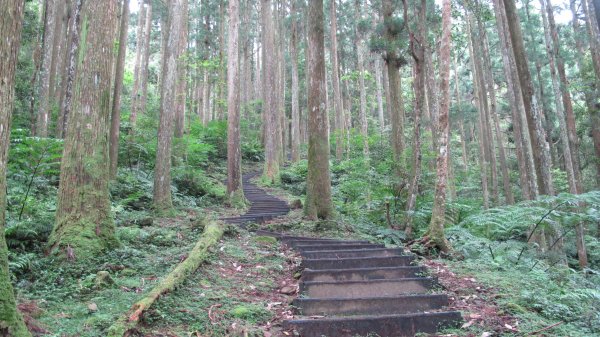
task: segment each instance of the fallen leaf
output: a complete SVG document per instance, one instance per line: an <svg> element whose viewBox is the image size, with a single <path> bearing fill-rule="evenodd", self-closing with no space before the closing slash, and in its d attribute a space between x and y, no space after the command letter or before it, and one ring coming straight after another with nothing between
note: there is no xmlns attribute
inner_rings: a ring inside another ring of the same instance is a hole
<svg viewBox="0 0 600 337"><path fill-rule="evenodd" d="M489 337L493 335L489 332L483 332L480 337Z"/></svg>
<svg viewBox="0 0 600 337"><path fill-rule="evenodd" d="M286 286L280 289L280 293L288 295L292 295L296 293L297 291L297 287L293 286Z"/></svg>

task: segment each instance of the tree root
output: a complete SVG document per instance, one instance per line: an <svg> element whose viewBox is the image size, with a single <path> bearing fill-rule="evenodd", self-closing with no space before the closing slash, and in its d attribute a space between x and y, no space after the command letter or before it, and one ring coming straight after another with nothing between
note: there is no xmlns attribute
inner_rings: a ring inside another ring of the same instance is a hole
<svg viewBox="0 0 600 337"><path fill-rule="evenodd" d="M132 331L136 326L145 311L151 307L159 297L175 289L185 281L187 277L197 270L200 265L206 258L208 248L216 243L222 237L225 227L217 223L212 223L207 225L200 239L189 254L188 258L183 261L179 264L153 289L143 298L133 305L131 309L115 322L108 330L108 337L125 337L130 336Z"/></svg>

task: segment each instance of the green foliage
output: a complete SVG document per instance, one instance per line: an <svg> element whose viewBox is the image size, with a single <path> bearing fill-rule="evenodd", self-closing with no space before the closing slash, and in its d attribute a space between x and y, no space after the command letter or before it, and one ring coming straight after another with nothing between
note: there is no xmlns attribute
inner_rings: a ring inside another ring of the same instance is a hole
<svg viewBox="0 0 600 337"><path fill-rule="evenodd" d="M196 198L196 204L201 205L205 203L205 199L218 203L223 202L226 194L224 185L218 181L207 176L199 170L183 167L177 167L172 170L172 177L174 186L176 187L179 193Z"/></svg>

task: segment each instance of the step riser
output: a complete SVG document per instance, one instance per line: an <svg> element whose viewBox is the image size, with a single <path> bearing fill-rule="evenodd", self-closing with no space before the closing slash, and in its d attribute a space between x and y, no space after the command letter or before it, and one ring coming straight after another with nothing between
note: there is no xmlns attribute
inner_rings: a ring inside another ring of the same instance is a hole
<svg viewBox="0 0 600 337"><path fill-rule="evenodd" d="M341 281L359 281L381 279L393 279L418 277L425 274L425 268L421 267L400 267L396 268L368 269L319 271L311 270L304 270L302 274L302 281L322 281L326 282Z"/></svg>
<svg viewBox="0 0 600 337"><path fill-rule="evenodd" d="M420 296L414 296L379 298L349 299L295 299L292 304L296 309L296 314L308 316L323 316L338 315L342 316L353 315L379 315L402 314L414 313L435 310L448 305L448 298L444 295L424 295Z"/></svg>
<svg viewBox="0 0 600 337"><path fill-rule="evenodd" d="M333 246L340 245L346 245L351 244L362 245L369 244L369 242L365 241L356 240L352 241L334 240L329 241L319 240L292 240L286 243L292 247L295 248L299 246L313 245L314 246L325 245L325 246L329 245Z"/></svg>
<svg viewBox="0 0 600 337"><path fill-rule="evenodd" d="M396 256L394 257L384 257L362 258L334 259L305 259L301 262L301 266L314 270L325 269L340 269L363 268L388 267L409 266L414 260L414 256Z"/></svg>
<svg viewBox="0 0 600 337"><path fill-rule="evenodd" d="M369 250L365 249L363 250L341 251L318 251L310 252L308 251L301 253L301 257L308 259L319 259L342 258L372 257L384 257L399 256L403 254L403 251L400 249L385 249Z"/></svg>
<svg viewBox="0 0 600 337"><path fill-rule="evenodd" d="M428 292L434 287L434 282L430 279L421 280L383 281L373 281L350 283L316 283L312 284L304 283L300 283L300 293L312 298L351 298L370 297L393 296L412 294L423 294Z"/></svg>
<svg viewBox="0 0 600 337"><path fill-rule="evenodd" d="M355 319L351 318L345 319L323 320L300 320L284 322L284 329L288 330L295 329L304 337L320 337L325 336L334 337L345 337L364 336L376 334L383 337L411 337L418 333L436 333L440 328L459 327L461 323L461 317L459 312L447 312L445 313L438 313L409 316L402 316L394 317L387 316L375 318L361 319Z"/></svg>
<svg viewBox="0 0 600 337"><path fill-rule="evenodd" d="M294 247L293 248L301 253L307 251L330 250L345 250L362 249L366 249L385 248L384 245L378 244L351 244L339 245L341 244L328 245L324 243L320 245L302 245Z"/></svg>

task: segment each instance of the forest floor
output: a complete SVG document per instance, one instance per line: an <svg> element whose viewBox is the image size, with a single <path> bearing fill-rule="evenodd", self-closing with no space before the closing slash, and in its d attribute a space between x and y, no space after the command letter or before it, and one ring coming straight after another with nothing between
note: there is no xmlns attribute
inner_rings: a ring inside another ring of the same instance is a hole
<svg viewBox="0 0 600 337"><path fill-rule="evenodd" d="M117 234L123 246L91 262L93 267L75 262L65 267L48 256L30 276L19 281L21 309L25 312L31 328L35 326L36 336L103 336L107 328L137 300L146 293L179 262L183 260L202 232L207 214L214 214L210 217L235 215L233 210L215 207L210 209L192 209L181 211L177 217L155 219L149 226L131 225L118 227ZM293 251L283 248L273 238L256 236L240 228L230 228L217 245L211 248L207 261L178 289L164 296L147 311L138 327L137 336L157 337L186 336L200 337L235 336L285 336L279 327L282 321L293 317L289 304L297 294L296 270L300 259ZM553 336L552 329L537 332L531 329L528 323L511 314L510 295L495 287L479 282L473 271L462 267L461 262L421 257L419 262L428 267L433 276L437 277L451 300L450 308L461 311L465 322L461 329L445 331L438 336L464 336L475 337L532 335ZM287 216L269 222L262 227L270 230L319 237L378 240L374 237L357 232L352 225L337 221L311 222L302 218L302 210L294 210ZM94 284L96 273L90 270L108 270L115 283L98 289ZM269 192L289 201L295 200L286 191L276 188L266 188Z"/></svg>

